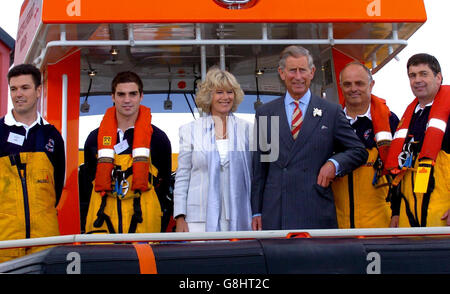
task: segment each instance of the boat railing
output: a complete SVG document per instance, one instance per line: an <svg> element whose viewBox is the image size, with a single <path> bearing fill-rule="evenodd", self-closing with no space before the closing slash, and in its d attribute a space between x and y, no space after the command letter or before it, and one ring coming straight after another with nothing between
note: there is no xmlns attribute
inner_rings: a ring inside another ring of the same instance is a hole
<svg viewBox="0 0 450 294"><path fill-rule="evenodd" d="M450 227L424 227L422 228L381 228L359 229L328 229L306 230L282 230L260 231L240 231L218 232L207 232L195 233L191 232L181 233L144 233L122 234L81 234L36 238L0 241L0 249L63 245L77 245L93 243L104 243L108 244L115 243L162 243L179 242L202 241L233 241L274 238L382 238L418 237L435 236L450 236Z"/></svg>

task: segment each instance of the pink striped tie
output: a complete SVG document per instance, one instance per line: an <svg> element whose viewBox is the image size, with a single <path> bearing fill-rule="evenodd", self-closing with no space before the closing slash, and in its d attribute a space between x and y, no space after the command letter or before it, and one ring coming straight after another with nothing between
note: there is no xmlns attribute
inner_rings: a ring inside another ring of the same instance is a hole
<svg viewBox="0 0 450 294"><path fill-rule="evenodd" d="M299 107L299 103L298 101L294 101L295 105L295 107L292 118L291 132L294 139L294 141L297 137L301 126L303 121L303 118L301 110Z"/></svg>

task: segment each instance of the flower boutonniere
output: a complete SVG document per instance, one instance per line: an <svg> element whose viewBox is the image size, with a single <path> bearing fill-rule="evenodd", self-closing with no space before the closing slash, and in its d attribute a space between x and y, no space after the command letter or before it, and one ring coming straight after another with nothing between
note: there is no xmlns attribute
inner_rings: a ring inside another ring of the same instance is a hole
<svg viewBox="0 0 450 294"><path fill-rule="evenodd" d="M316 108L314 108L313 111L313 115L314 117L318 116L321 117L322 115L322 109Z"/></svg>

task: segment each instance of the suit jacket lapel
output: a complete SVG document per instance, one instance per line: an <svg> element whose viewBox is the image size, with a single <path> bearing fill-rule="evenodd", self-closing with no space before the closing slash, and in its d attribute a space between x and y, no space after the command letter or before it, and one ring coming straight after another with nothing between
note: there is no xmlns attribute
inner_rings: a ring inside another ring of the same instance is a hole
<svg viewBox="0 0 450 294"><path fill-rule="evenodd" d="M279 115L279 126L280 132L279 130L280 145L283 146L287 146L288 150L291 148L294 143L294 140L291 133L291 126L288 124L285 106L284 100L285 98L284 96L280 98L280 103L278 103L276 111Z"/></svg>
<svg viewBox="0 0 450 294"><path fill-rule="evenodd" d="M314 97L314 95L312 95L312 96L305 115L303 119L303 123L302 125L298 136L296 142L302 142L302 143L311 136L315 129L319 124L322 118L322 116L313 116L313 113L314 109L320 109L319 102L317 99L322 99L320 98Z"/></svg>

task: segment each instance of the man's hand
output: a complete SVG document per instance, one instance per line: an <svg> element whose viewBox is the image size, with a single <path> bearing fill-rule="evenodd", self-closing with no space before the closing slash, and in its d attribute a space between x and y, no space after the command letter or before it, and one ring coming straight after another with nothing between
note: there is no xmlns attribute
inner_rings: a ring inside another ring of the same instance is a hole
<svg viewBox="0 0 450 294"><path fill-rule="evenodd" d="M319 172L319 174L317 178L317 184L323 187L328 187L335 177L336 170L335 166L331 161L327 161L321 168Z"/></svg>
<svg viewBox="0 0 450 294"><path fill-rule="evenodd" d="M390 224L390 226L388 227L393 228L397 228L399 225L399 216L397 215L393 216L392 216Z"/></svg>
<svg viewBox="0 0 450 294"><path fill-rule="evenodd" d="M262 220L261 216L254 216L252 219L252 230L256 231L261 230L262 230Z"/></svg>
<svg viewBox="0 0 450 294"><path fill-rule="evenodd" d="M441 220L446 220L446 226L450 226L450 209L448 210L447 210L441 218Z"/></svg>

